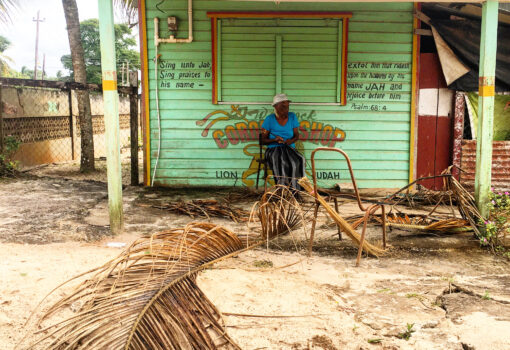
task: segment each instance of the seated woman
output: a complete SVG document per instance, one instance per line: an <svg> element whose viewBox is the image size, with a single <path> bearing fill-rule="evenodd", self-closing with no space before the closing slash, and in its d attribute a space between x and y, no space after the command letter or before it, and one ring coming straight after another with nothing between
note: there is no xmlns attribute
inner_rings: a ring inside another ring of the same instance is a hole
<svg viewBox="0 0 510 350"><path fill-rule="evenodd" d="M277 184L289 186L300 191L300 187L297 182L305 173L305 159L295 148L295 142L299 139L299 134L298 130L299 124L296 114L289 111L289 100L285 94L278 94L274 96L272 105L274 108L274 113L267 116L262 125L261 136L261 143L267 145L265 154L265 158L273 172Z"/></svg>

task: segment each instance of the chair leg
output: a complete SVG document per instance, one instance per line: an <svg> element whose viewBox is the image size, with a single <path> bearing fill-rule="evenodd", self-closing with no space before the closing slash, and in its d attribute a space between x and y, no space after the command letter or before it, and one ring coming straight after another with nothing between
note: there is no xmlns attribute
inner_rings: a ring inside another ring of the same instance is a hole
<svg viewBox="0 0 510 350"><path fill-rule="evenodd" d="M360 244L358 250L356 261L356 267L359 267L361 255L362 255L363 245L364 245L365 237L367 226L369 216L369 212L368 210L364 216L364 219L362 232L360 240Z"/></svg>
<svg viewBox="0 0 510 350"><path fill-rule="evenodd" d="M261 164L259 161L258 164L257 176L256 183L256 190L258 190L259 180L261 168Z"/></svg>
<svg viewBox="0 0 510 350"><path fill-rule="evenodd" d="M334 201L335 209L336 213L339 213L338 205L338 201L336 197L333 197ZM339 240L342 240L341 228L340 225L337 224L337 228Z"/></svg>
<svg viewBox="0 0 510 350"><path fill-rule="evenodd" d="M319 206L320 204L317 200L315 205L313 218L311 231L310 236L309 244L308 249L308 255L310 258L312 251L313 243L315 230Z"/></svg>
<svg viewBox="0 0 510 350"><path fill-rule="evenodd" d="M264 163L264 192L268 191L267 190L267 180L268 174L267 167L267 163L268 162Z"/></svg>
<svg viewBox="0 0 510 350"><path fill-rule="evenodd" d="M382 217L382 226L383 244L383 249L386 249L387 244L386 243L386 237L387 233L386 228L386 220L385 209L384 205L381 205Z"/></svg>

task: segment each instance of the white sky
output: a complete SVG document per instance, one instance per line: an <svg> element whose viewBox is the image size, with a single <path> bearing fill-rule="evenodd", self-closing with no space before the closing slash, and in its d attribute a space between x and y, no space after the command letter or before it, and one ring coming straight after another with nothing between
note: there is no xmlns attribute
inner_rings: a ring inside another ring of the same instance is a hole
<svg viewBox="0 0 510 350"><path fill-rule="evenodd" d="M20 10L12 15L13 23L6 25L0 25L0 35L7 37L11 42L11 46L3 53L15 61L10 65L15 69L20 71L23 65L32 70L34 69L35 59L36 22L32 20L37 17L37 11L40 10L40 18L46 19L39 24L39 49L38 70L42 68L43 54L46 54L46 63L45 68L47 76L55 76L58 70L65 72L60 61L61 56L70 53L68 38L66 28L66 24L61 0L25 0L20 2L22 6ZM91 18L98 18L97 0L77 0L80 21ZM138 39L136 28L132 28L137 40Z"/></svg>

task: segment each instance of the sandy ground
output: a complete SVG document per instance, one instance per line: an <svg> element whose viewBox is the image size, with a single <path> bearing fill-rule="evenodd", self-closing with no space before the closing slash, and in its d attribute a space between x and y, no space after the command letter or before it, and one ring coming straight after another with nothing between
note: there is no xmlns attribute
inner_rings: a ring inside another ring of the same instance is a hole
<svg viewBox="0 0 510 350"><path fill-rule="evenodd" d="M298 231L294 236L280 239L268 247L246 252L202 272L198 278L199 286L224 315L228 333L244 349L510 349L510 262L480 250L470 234L447 236L420 235L394 229L390 234L391 248L388 255L381 258L363 258L360 267L354 267L356 251L347 240L339 241L333 228L323 216L318 232L312 258L306 258L304 237ZM0 279L0 349L10 349L27 335L23 326L31 312L48 292L71 277L103 263L120 253L121 249L106 246L111 242L131 242L142 235L173 227L181 227L193 219L154 208L150 205L186 198L219 198L229 195L229 190L198 191L181 189L161 190L127 187L124 191L125 233L115 237L109 236L107 211L106 185L102 183L50 177L28 177L0 182ZM245 226L221 219L212 219L238 232L246 232ZM349 203L340 207L343 214L356 212L356 208ZM408 340L399 339L409 323L413 331ZM249 208L253 201L246 196L246 201L237 200L236 205ZM378 237L380 228L372 227L368 233L371 238ZM64 295L59 291L48 300L53 300Z"/></svg>

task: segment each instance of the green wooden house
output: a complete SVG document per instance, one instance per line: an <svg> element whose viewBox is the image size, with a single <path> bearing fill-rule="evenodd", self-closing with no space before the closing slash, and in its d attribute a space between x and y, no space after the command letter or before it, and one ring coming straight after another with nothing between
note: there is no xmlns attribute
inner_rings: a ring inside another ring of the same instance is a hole
<svg viewBox="0 0 510 350"><path fill-rule="evenodd" d="M335 147L343 149L350 156L359 188L393 188L406 185L413 177L414 134L417 39L413 32L416 22L413 18L414 3L232 1L186 0L140 0L140 29L143 59L143 100L146 185L254 186L259 156L258 130L265 117L272 112L271 99L277 93L286 93L292 101L291 108L299 117L301 139L296 146L304 153L309 165L310 154L316 147ZM317 164L319 185L329 186L349 180L346 162L335 153L318 153Z"/></svg>

